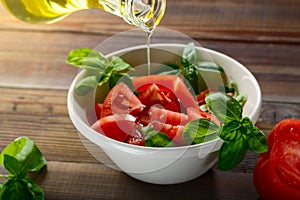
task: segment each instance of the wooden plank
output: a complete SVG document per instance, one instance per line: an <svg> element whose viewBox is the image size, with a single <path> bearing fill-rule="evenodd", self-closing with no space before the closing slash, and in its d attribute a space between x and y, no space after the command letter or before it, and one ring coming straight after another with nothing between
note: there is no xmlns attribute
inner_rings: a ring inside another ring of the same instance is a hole
<svg viewBox="0 0 300 200"><path fill-rule="evenodd" d="M206 38L239 40L258 41L268 41L266 40L283 41L298 40L300 27L298 22L300 17L297 7L299 7L299 1L292 0L288 1L275 0L271 3L267 1L244 1L240 0L224 1L213 1L205 0L200 3L196 0L190 1L176 1L170 5L169 3L170 18L166 17L164 25L171 29L175 28L178 30L198 38L202 37Z"/></svg>
<svg viewBox="0 0 300 200"><path fill-rule="evenodd" d="M13 87L38 88L67 89L75 75L76 75L79 69L69 66L65 61L70 50L81 47L88 47L92 48L103 45L102 50L116 49L120 46L120 42L112 42L114 37L107 37L96 35L48 32L44 33L40 32L27 32L6 31L1 32L0 43L0 86ZM300 46L295 44L252 43L244 42L238 42L202 40L198 42L203 46L226 54L234 58L244 64L255 76L258 80L262 89L265 100L277 100L291 102L299 102L300 96L300 88L298 87L300 80L300 67L299 69L300 58L298 55L300 51ZM137 37L126 36L123 41L122 46L130 46L134 44L145 44L145 36L142 34ZM153 43L160 42L176 41L177 35L170 38L153 36ZM278 87L273 87L275 83ZM290 91L288 88L294 88Z"/></svg>
<svg viewBox="0 0 300 200"><path fill-rule="evenodd" d="M88 151L84 148L75 129L72 124L68 116L66 106L66 91L42 90L18 90L10 88L5 89L1 88L0 107L0 131L1 139L0 150L9 143L16 138L22 136L26 136L33 139L45 154L46 158L50 160L68 160L73 157L78 161L82 160L89 161L96 161L90 155Z"/></svg>
<svg viewBox="0 0 300 200"><path fill-rule="evenodd" d="M187 1L173 0L167 2L167 11L160 26L179 31L189 35L194 38L225 40L269 41L284 42L300 42L300 23L299 25L300 15L299 10L300 2L296 0L276 0L271 3L267 0L261 1L247 1L239 0L221 1L197 0ZM133 28L119 18L103 11L89 10L78 12L67 17L63 20L57 23L50 25L32 25L21 22L10 16L4 8L0 6L0 29L4 30L10 29L23 30L68 31L98 33L112 35Z"/></svg>
<svg viewBox="0 0 300 200"><path fill-rule="evenodd" d="M239 199L258 199L258 195L255 190L252 179L252 173L238 173L222 172L215 170L211 170L202 176L192 181L183 184L169 185L157 185L145 183L134 179L121 172L111 169L99 164L60 162L48 162L47 169L40 173L36 174L33 178L40 186L44 191L47 199L128 199L132 200L137 199L164 199L168 198L175 199L193 199L196 197L202 199L228 199L232 200Z"/></svg>

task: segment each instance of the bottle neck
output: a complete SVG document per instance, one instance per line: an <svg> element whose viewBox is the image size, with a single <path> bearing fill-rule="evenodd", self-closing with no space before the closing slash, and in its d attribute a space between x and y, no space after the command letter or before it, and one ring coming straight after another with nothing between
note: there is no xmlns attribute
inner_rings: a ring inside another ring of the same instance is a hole
<svg viewBox="0 0 300 200"><path fill-rule="evenodd" d="M105 11L106 11L121 17L127 22L138 27L141 27L144 31L148 33L152 33L161 20L165 12L166 6L166 0L118 0L114 1L110 0L99 0L99 2Z"/></svg>

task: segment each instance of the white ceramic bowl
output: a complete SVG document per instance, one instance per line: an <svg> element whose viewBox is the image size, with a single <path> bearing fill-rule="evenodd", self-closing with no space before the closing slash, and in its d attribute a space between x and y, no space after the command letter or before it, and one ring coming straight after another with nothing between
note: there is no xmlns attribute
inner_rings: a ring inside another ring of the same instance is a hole
<svg viewBox="0 0 300 200"><path fill-rule="evenodd" d="M98 147L99 154L103 151L120 169L129 175L141 181L158 184L173 184L188 181L197 178L207 171L216 164L220 147L222 143L222 139L216 139L202 144L178 147L158 148L136 146L116 141L96 132L90 128L92 122L96 120L94 115L95 91L83 96L79 96L74 93L74 86L85 75L83 70L75 78L70 87L68 95L68 111L71 119L78 132ZM239 92L248 96L248 100L244 106L243 116L248 116L255 123L259 117L262 101L260 88L255 78L243 65L231 58L221 53L201 47L196 47L197 52L202 59L211 61L211 59L223 67L227 76L234 80L238 87ZM177 60L185 45L178 44L156 44L151 47L151 56L152 62L159 63L173 63ZM145 64L146 46L137 46L112 53L108 56L116 55L122 57L133 66ZM92 150L97 153L97 149Z"/></svg>

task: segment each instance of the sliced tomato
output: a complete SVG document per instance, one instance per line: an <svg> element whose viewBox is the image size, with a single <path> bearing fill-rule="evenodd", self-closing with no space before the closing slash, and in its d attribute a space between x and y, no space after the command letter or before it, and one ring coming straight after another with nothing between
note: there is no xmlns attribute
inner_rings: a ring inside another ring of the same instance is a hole
<svg viewBox="0 0 300 200"><path fill-rule="evenodd" d="M130 114L134 115L142 111L144 107L145 107L131 90L125 83L120 82L119 84L112 88L104 100L101 112L101 118L111 115L116 114Z"/></svg>
<svg viewBox="0 0 300 200"><path fill-rule="evenodd" d="M160 74L156 75L152 75L139 77L133 79L133 84L136 89L140 88L147 84L154 83L154 84L163 86L173 92L177 98L184 107L185 109L189 107L198 107L196 100L190 92L185 84L181 78L175 75L165 75Z"/></svg>
<svg viewBox="0 0 300 200"><path fill-rule="evenodd" d="M127 137L125 142L129 144L131 144L141 146L145 146L145 142L144 138L145 136L140 132L138 128L135 128L130 136L129 134L128 137Z"/></svg>
<svg viewBox="0 0 300 200"><path fill-rule="evenodd" d="M152 126L154 130L164 133L170 137L173 141L179 145L184 145L184 141L182 139L182 135L184 127L185 126L178 125L174 126L170 124L166 124L158 121L152 121Z"/></svg>
<svg viewBox="0 0 300 200"><path fill-rule="evenodd" d="M149 116L152 122L153 121L158 121L162 123L174 125L185 125L188 121L188 116L182 113L172 111L161 108L155 107L157 106L152 106L149 110Z"/></svg>
<svg viewBox="0 0 300 200"><path fill-rule="evenodd" d="M92 129L108 137L119 141L124 142L127 137L132 134L135 127L136 126L135 122L136 118L131 115L127 114L113 114L115 115L110 115L102 118L97 121L92 125Z"/></svg>
<svg viewBox="0 0 300 200"><path fill-rule="evenodd" d="M253 178L255 186L258 192L264 200L270 200L289 199L293 200L300 199L300 120L288 119L287 120L283 120L276 125L268 136L268 152L260 154L253 173Z"/></svg>
<svg viewBox="0 0 300 200"><path fill-rule="evenodd" d="M187 109L187 113L189 121L190 121L202 118L208 118L208 114L200 109L201 108L195 108L191 107Z"/></svg>
<svg viewBox="0 0 300 200"><path fill-rule="evenodd" d="M177 112L181 112L181 108L180 103L175 94L169 89L159 84L149 83L151 84L146 84L139 88L137 88L138 93L139 93L138 97L142 103L148 107L150 107L153 105L158 104L162 106L166 109Z"/></svg>
<svg viewBox="0 0 300 200"><path fill-rule="evenodd" d="M211 92L212 92L212 89L207 89L199 93L196 97L198 104L198 105L202 105L206 103L205 100L206 95Z"/></svg>
<svg viewBox="0 0 300 200"><path fill-rule="evenodd" d="M148 113L142 114L144 113L140 114L136 116L136 123L139 125L143 126L147 126L151 121L150 117L149 117Z"/></svg>
<svg viewBox="0 0 300 200"><path fill-rule="evenodd" d="M139 146L145 146L145 142L144 138L135 137L131 136L130 136L126 139L126 143Z"/></svg>
<svg viewBox="0 0 300 200"><path fill-rule="evenodd" d="M101 113L103 106L104 105L100 103L96 103L95 106L95 112L98 120L99 119L101 118Z"/></svg>
<svg viewBox="0 0 300 200"><path fill-rule="evenodd" d="M187 109L188 121L197 120L195 119L205 118L210 120L218 124L222 124L221 123L213 114L206 112L205 112L199 108L195 108L191 107Z"/></svg>

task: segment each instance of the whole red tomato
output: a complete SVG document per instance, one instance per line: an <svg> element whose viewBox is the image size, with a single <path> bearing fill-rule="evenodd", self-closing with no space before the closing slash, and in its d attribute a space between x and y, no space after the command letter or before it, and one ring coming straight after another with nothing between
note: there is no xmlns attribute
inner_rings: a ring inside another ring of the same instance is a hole
<svg viewBox="0 0 300 200"><path fill-rule="evenodd" d="M273 129L268 137L268 144L269 142L268 152L260 154L253 175L254 183L257 191L264 200L300 200L300 120L292 119L288 119L280 122Z"/></svg>

